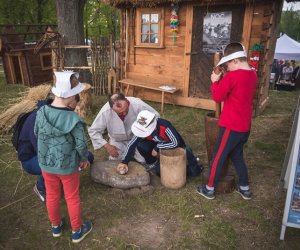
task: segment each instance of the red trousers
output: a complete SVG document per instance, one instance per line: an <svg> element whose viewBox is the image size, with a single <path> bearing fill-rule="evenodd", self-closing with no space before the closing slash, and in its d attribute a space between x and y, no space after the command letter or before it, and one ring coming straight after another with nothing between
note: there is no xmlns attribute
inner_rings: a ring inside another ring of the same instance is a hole
<svg viewBox="0 0 300 250"><path fill-rule="evenodd" d="M63 187L65 198L67 204L70 221L71 225L73 231L80 229L82 222L81 216L80 195L79 197L80 172L78 171L68 175L53 174L42 171L43 176L45 181L46 190L47 194L46 199L46 204L48 212L48 216L53 226L59 225L61 220L60 208L61 194L61 184Z"/></svg>

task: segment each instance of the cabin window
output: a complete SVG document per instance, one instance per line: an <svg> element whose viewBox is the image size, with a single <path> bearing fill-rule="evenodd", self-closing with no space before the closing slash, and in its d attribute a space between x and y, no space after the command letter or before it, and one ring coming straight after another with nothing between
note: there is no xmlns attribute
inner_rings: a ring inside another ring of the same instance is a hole
<svg viewBox="0 0 300 250"><path fill-rule="evenodd" d="M52 60L51 53L40 53L40 58L42 70L48 70L52 68Z"/></svg>
<svg viewBox="0 0 300 250"><path fill-rule="evenodd" d="M136 46L141 47L162 47L163 45L163 26L164 28L163 19L163 9L140 9L142 10L137 10L136 41Z"/></svg>

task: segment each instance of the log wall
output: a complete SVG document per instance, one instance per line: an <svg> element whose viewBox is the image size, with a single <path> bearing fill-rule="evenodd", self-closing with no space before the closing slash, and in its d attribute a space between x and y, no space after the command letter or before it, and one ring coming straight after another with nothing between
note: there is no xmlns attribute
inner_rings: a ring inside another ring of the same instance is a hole
<svg viewBox="0 0 300 250"><path fill-rule="evenodd" d="M193 6L202 4L190 2L191 3L182 3L178 14L180 23L176 44L173 44L169 24L171 14L169 5L164 7L164 44L163 48L147 48L135 47L135 29L136 25L135 14L135 9L122 9L122 27L121 31L122 43L122 48L121 77L140 80L157 84L157 86L164 85L172 85L177 87L180 91L173 95L173 98L166 96L166 102L187 106L213 110L215 107L213 100L208 99L189 97L190 80L191 44L193 33L192 27L193 19ZM245 10L243 22L243 32L241 41L245 46L250 57L250 49L253 44L257 43L262 44L265 48L260 61L258 76L259 76L257 94L255 103L256 113L262 112L267 103L268 97L270 72L275 48L283 1L266 0L266 1L249 2L239 1L245 6ZM154 91L148 90L144 90L136 88L134 93L129 91L129 95L133 95L148 100L160 100L160 94ZM224 1L220 1L224 5L232 4ZM233 3L238 4L239 0Z"/></svg>

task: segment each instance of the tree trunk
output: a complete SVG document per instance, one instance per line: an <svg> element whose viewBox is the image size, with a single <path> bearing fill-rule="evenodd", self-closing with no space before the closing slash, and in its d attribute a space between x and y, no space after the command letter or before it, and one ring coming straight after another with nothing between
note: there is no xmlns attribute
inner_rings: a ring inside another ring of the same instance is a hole
<svg viewBox="0 0 300 250"><path fill-rule="evenodd" d="M57 21L58 25L58 31L63 37L65 45L84 45L84 23L83 19L84 9L85 0L56 0ZM87 49L67 49L65 52L65 66L87 66ZM80 72L80 81L85 82L91 82L91 72L87 70Z"/></svg>

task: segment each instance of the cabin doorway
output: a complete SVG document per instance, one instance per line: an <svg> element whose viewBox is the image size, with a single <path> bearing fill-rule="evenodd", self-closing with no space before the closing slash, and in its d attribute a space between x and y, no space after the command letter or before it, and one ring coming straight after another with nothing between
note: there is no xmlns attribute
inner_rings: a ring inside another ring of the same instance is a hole
<svg viewBox="0 0 300 250"><path fill-rule="evenodd" d="M16 84L22 84L23 82L21 68L20 56L18 55L12 55L10 56L11 68L11 74L13 79L13 83Z"/></svg>
<svg viewBox="0 0 300 250"><path fill-rule="evenodd" d="M210 77L214 65L213 64L214 54L217 50L222 53L224 46L230 42L237 41L237 42L241 41L243 29L243 22L245 7L238 5L236 6L213 6L205 7L195 6L193 9L193 25L191 60L189 90L189 97L207 98L205 99L211 98L210 89L211 82Z"/></svg>

